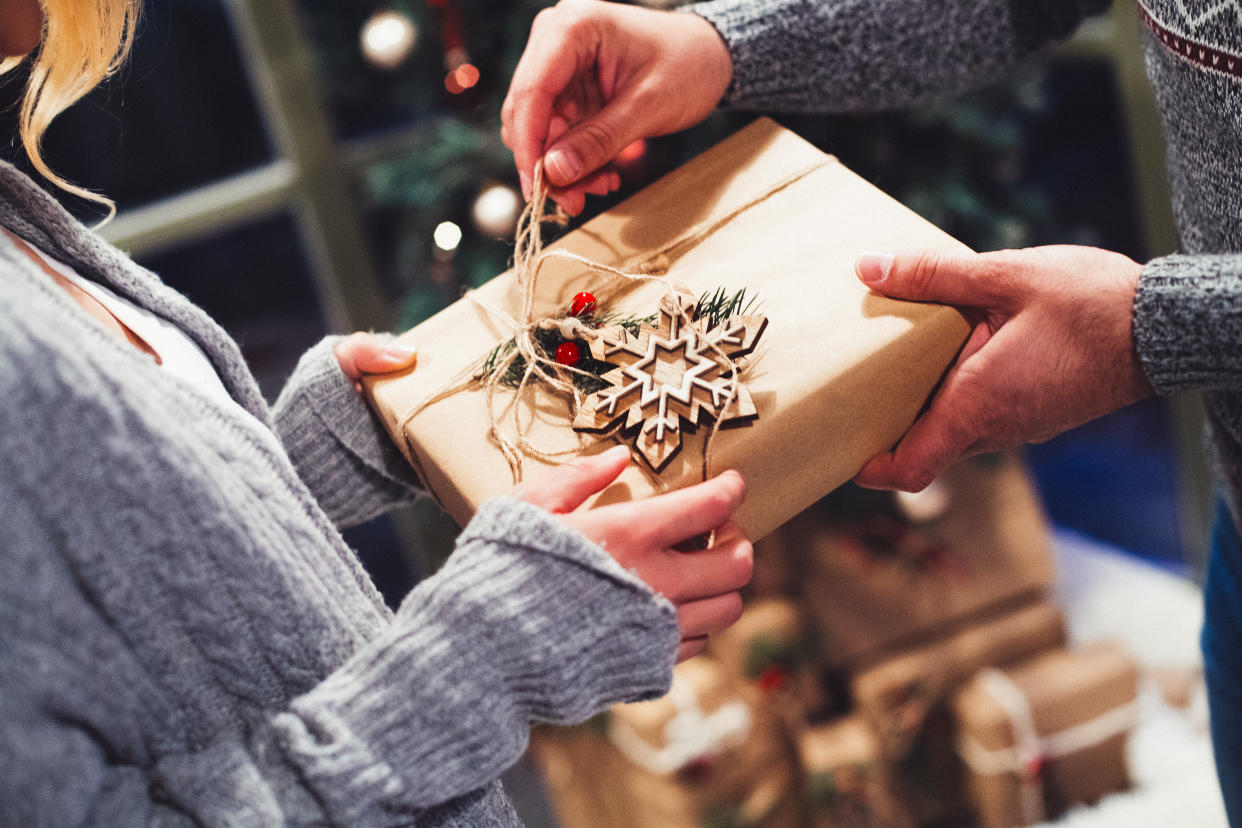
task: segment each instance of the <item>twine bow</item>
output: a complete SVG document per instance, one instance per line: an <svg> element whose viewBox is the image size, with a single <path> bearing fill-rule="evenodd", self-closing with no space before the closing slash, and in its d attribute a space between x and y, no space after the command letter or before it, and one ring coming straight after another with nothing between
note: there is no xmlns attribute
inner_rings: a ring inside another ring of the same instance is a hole
<svg viewBox="0 0 1242 828"><path fill-rule="evenodd" d="M529 424L521 422L521 405L513 404L513 437L501 430L495 396L519 356L525 365L516 389L517 402L527 398L532 380L542 380L557 393L573 401L574 411L584 399L572 380L575 375L596 379L595 375L576 367L557 364L539 345L535 331L558 328L566 339L594 340L597 331L569 315L537 317L535 313L535 291L540 270L551 259L570 260L597 274L612 277L595 294L604 297L619 284L650 282L665 277L673 251L702 240L727 221L829 163L825 158L782 179L723 214L708 218L661 247L645 254L627 270L613 267L565 250L543 250L542 230L545 223L565 224L568 218L559 207L549 214L547 210L548 189L541 160L535 164L531 197L518 220L513 268L521 296L517 318L471 291L465 297L512 329L513 347L493 360L481 356L441 388L406 413L399 423L399 432L408 436L407 425L429 406L463 391L483 385L488 413L488 438L498 446L507 461L515 482L520 482L524 456L551 463L578 452L582 449L546 450L530 442ZM731 370L726 411L738 395L738 366L713 343L709 347ZM720 426L719 418L708 433L704 446L702 473L705 480L710 474L711 447ZM681 311L685 324L691 323L690 308ZM668 294L676 294L677 286L667 283ZM607 438L619 431L619 426L601 436ZM408 445L408 455L415 457L414 445ZM658 486L664 487L658 476L654 477Z"/></svg>

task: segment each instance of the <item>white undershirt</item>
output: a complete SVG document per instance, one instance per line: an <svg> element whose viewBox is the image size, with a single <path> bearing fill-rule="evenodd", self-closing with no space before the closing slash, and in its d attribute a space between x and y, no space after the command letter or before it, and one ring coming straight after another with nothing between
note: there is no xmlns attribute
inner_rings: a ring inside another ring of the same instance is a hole
<svg viewBox="0 0 1242 828"><path fill-rule="evenodd" d="M232 398L206 355L198 345L178 327L101 284L80 275L71 267L55 259L27 242L28 246L50 267L95 298L125 326L141 339L159 356L162 368L177 378L208 394L224 405L240 408L239 404Z"/></svg>

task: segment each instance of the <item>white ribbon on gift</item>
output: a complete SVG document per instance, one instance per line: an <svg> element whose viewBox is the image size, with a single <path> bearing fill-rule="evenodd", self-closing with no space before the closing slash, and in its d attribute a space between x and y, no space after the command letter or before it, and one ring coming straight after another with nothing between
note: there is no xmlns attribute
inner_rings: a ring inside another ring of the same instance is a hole
<svg viewBox="0 0 1242 828"><path fill-rule="evenodd" d="M983 668L977 678L983 688L1005 710L1015 734L1015 744L1010 747L995 749L986 748L967 733L958 734L957 752L972 771L982 776L1017 775L1020 785L1020 804L1025 825L1043 822L1046 818L1039 768L1045 760L1069 755L1102 743L1133 728L1139 717L1139 706L1137 700L1108 711L1094 718L1049 735L1041 736L1036 731L1028 697L1004 672L993 668Z"/></svg>
<svg viewBox="0 0 1242 828"><path fill-rule="evenodd" d="M678 771L697 758L717 753L744 741L750 730L751 714L748 706L740 701L726 703L710 714L705 714L700 707L697 695L689 682L674 682L667 696L677 708L677 712L663 728L664 748L655 748L638 734L629 724L613 716L609 731L609 739L627 759L659 776Z"/></svg>

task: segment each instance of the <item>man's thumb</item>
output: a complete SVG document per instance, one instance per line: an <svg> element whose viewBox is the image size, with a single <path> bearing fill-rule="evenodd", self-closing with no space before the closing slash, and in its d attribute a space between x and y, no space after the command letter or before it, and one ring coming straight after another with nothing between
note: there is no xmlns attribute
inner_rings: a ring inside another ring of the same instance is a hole
<svg viewBox="0 0 1242 828"><path fill-rule="evenodd" d="M856 259L855 268L858 278L873 290L895 298L945 303L950 305L980 307L999 301L1008 281L984 256L973 253L947 253L936 251L921 251L896 254L864 251Z"/></svg>
<svg viewBox="0 0 1242 828"><path fill-rule="evenodd" d="M629 143L641 136L635 128L637 120L620 102L614 102L590 118L578 124L556 141L544 156L544 166L550 184L556 187L568 187L613 160Z"/></svg>

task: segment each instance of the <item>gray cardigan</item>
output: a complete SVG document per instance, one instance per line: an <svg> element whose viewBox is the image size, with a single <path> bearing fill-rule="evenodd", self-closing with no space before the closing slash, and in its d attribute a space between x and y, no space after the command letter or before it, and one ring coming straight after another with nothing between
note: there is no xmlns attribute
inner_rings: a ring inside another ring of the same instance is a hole
<svg viewBox="0 0 1242 828"><path fill-rule="evenodd" d="M1146 31L1146 66L1162 115L1168 147L1167 162L1183 252L1149 261L1143 269L1133 309L1133 340L1142 368L1158 393L1203 389L1208 418L1209 456L1237 524L1242 517L1242 28L1234 0L1141 0L1138 8ZM1109 0L716 0L687 7L716 26L733 56L734 77L725 102L734 107L802 111L876 110L932 101L995 81L1077 26L1086 15L1105 9Z"/></svg>
<svg viewBox="0 0 1242 828"><path fill-rule="evenodd" d="M515 824L517 820L496 777L522 754L532 721L579 722L614 702L655 697L666 691L679 638L674 609L600 549L533 506L507 497L489 502L463 533L448 564L389 613L338 530L416 495L412 475L337 366L328 341L307 353L270 414L235 345L204 313L80 225L13 167L0 164L0 225L183 328L207 353L233 396L257 421L202 394L99 325L10 243L0 244L0 791L0 825Z"/></svg>

